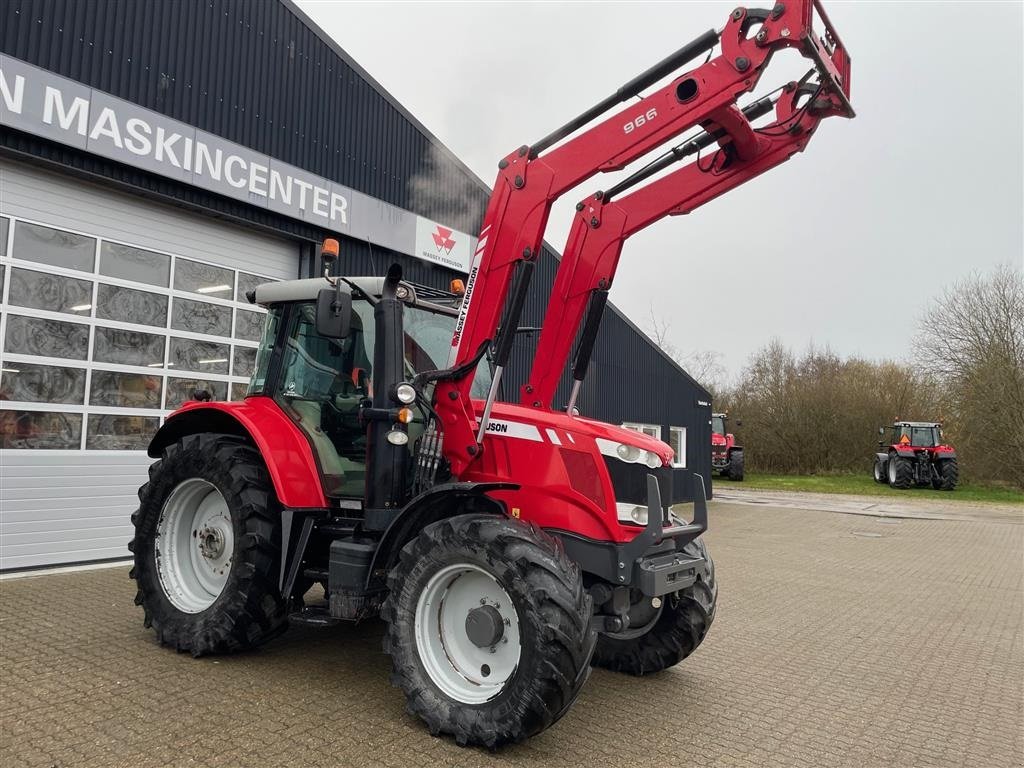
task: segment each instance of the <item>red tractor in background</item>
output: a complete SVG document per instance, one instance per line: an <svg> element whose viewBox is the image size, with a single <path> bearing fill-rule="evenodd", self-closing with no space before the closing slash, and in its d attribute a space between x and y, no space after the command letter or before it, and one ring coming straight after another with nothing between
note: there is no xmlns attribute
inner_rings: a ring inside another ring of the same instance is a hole
<svg viewBox="0 0 1024 768"><path fill-rule="evenodd" d="M954 491L959 479L959 471L956 453L954 447L944 443L940 423L926 422L896 421L891 427L888 442L880 440L873 471L875 481L897 489L906 489L912 486L923 487L930 486L937 490ZM887 429L879 426L879 434L884 435Z"/></svg>
<svg viewBox="0 0 1024 768"><path fill-rule="evenodd" d="M713 470L720 472L721 476L734 481L742 481L744 477L744 456L743 447L738 445L733 434L727 431L728 417L727 413L716 413L712 415L711 453ZM736 425L741 426L742 422L737 420Z"/></svg>
<svg viewBox="0 0 1024 768"><path fill-rule="evenodd" d="M674 466L672 448L653 438L577 415L575 405L625 239L663 217L685 214L800 153L825 117L854 117L849 101L850 59L816 0L786 0L769 10L736 8L720 30L709 30L552 134L503 157L462 296L403 281L398 264L384 278L331 275L339 243L326 240L324 277L260 285L249 298L269 310L254 372L244 402L191 402L168 417L148 448L155 461L133 517L136 600L162 643L197 656L251 648L283 632L289 623L322 626L380 616L387 626L384 643L409 711L459 743L495 747L539 733L569 710L594 665L633 675L656 673L679 662L698 648L714 619L717 593L714 565L701 536L708 524L702 476ZM553 201L598 173L619 170L691 129L697 132L620 182L581 201L557 272L529 377L513 403L498 398ZM754 89L773 54L790 48L811 61L808 74L741 108L736 99ZM552 402L571 355L574 386L567 406ZM645 96L640 94L688 63L707 58ZM627 101L629 105L573 137L582 127ZM694 501L689 522L672 505Z"/></svg>

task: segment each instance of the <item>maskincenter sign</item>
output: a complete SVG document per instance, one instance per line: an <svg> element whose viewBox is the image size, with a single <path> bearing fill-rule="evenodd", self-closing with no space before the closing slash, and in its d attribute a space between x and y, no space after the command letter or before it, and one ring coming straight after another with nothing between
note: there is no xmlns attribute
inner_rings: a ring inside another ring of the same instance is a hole
<svg viewBox="0 0 1024 768"><path fill-rule="evenodd" d="M342 234L467 273L475 238L215 135L14 58L0 54L0 125L20 130L235 199Z"/></svg>

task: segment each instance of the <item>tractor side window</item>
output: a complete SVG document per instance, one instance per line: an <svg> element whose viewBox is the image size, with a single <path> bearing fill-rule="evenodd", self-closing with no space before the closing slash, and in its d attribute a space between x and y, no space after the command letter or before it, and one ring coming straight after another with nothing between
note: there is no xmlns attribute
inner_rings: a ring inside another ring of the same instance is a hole
<svg viewBox="0 0 1024 768"><path fill-rule="evenodd" d="M264 328L263 333L257 353L254 372L247 390L247 395L257 395L263 393L271 355L278 332L282 312L281 308L274 308L268 313Z"/></svg>

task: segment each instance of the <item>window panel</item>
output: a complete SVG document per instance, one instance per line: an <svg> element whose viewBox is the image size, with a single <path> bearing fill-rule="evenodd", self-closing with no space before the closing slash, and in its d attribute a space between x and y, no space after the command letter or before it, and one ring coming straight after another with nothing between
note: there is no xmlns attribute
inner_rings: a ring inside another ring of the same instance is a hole
<svg viewBox="0 0 1024 768"><path fill-rule="evenodd" d="M159 418L152 417L96 414L89 414L86 437L86 448L90 450L146 450L149 443L159 427Z"/></svg>
<svg viewBox="0 0 1024 768"><path fill-rule="evenodd" d="M162 377L153 375L115 372L110 371L92 370L89 404L102 406L140 408L159 408L161 403L162 385Z"/></svg>
<svg viewBox="0 0 1024 768"><path fill-rule="evenodd" d="M173 302L171 325L173 329L211 335L224 336L231 336L231 311L229 307L216 305L204 302L175 298Z"/></svg>
<svg viewBox="0 0 1024 768"><path fill-rule="evenodd" d="M233 296L234 282L234 274L233 270L223 268L179 258L175 262L174 289L198 293L217 298L229 299Z"/></svg>
<svg viewBox="0 0 1024 768"><path fill-rule="evenodd" d="M21 410L0 410L0 448L13 449L80 449L82 416L78 414L44 412Z"/></svg>
<svg viewBox="0 0 1024 768"><path fill-rule="evenodd" d="M670 427L670 438L669 443L674 452L673 466L678 467L686 467L686 428L678 427Z"/></svg>
<svg viewBox="0 0 1024 768"><path fill-rule="evenodd" d="M92 305L92 282L17 268L12 268L9 303L13 305L73 314L84 317L90 316Z"/></svg>
<svg viewBox="0 0 1024 768"><path fill-rule="evenodd" d="M229 348L227 344L212 343L172 337L170 341L170 362L176 369L210 373L227 374Z"/></svg>
<svg viewBox="0 0 1024 768"><path fill-rule="evenodd" d="M129 365L136 365L156 368L163 366L165 337L142 332L121 330L103 327L97 327L95 331L95 339L93 355L93 361Z"/></svg>
<svg viewBox="0 0 1024 768"><path fill-rule="evenodd" d="M161 327L165 327L167 314L168 298L158 294L105 284L98 285L96 316L101 319Z"/></svg>
<svg viewBox="0 0 1024 768"><path fill-rule="evenodd" d="M196 379L187 379L170 377L167 384L166 409L175 409L193 398L195 391L204 390L210 394L213 399L222 401L227 399L227 382Z"/></svg>
<svg viewBox="0 0 1024 768"><path fill-rule="evenodd" d="M231 400L234 401L241 401L245 399L247 392L248 384L240 383L232 383L230 388Z"/></svg>
<svg viewBox="0 0 1024 768"><path fill-rule="evenodd" d="M163 287L169 286L170 264L170 256L116 243L102 242L101 248L99 273L111 277Z"/></svg>
<svg viewBox="0 0 1024 768"><path fill-rule="evenodd" d="M77 404L84 403L85 369L18 363L8 361L3 363L0 373L0 400Z"/></svg>
<svg viewBox="0 0 1024 768"><path fill-rule="evenodd" d="M87 325L60 321L9 315L5 340L5 351L9 353L24 354L85 360L88 353L89 329Z"/></svg>
<svg viewBox="0 0 1024 768"><path fill-rule="evenodd" d="M9 227L9 219L5 217L0 217L0 257L6 256Z"/></svg>
<svg viewBox="0 0 1024 768"><path fill-rule="evenodd" d="M263 327L266 316L264 313L254 312L240 309L236 311L235 338L253 341L259 341L262 335Z"/></svg>
<svg viewBox="0 0 1024 768"><path fill-rule="evenodd" d="M259 276L243 272L238 272L238 284L235 296L235 300L241 302L247 302L246 292L253 290L259 285L275 281L269 278Z"/></svg>
<svg viewBox="0 0 1024 768"><path fill-rule="evenodd" d="M89 272L94 270L96 239L48 227L22 222L16 222L12 256L19 259L47 264L55 266Z"/></svg>
<svg viewBox="0 0 1024 768"><path fill-rule="evenodd" d="M256 348L234 347L234 354L232 375L240 377L251 377L255 367L256 352Z"/></svg>

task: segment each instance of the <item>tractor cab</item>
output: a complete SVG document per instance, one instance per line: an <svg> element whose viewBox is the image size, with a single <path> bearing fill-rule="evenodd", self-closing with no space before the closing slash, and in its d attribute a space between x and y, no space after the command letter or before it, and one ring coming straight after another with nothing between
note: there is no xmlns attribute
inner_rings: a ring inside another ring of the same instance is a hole
<svg viewBox="0 0 1024 768"><path fill-rule="evenodd" d="M898 422L891 426L890 444L898 444L916 448L933 448L942 444L941 423Z"/></svg>
<svg viewBox="0 0 1024 768"><path fill-rule="evenodd" d="M382 293L385 278L346 278L338 283L347 317L342 338L326 335L318 325L318 300L327 283L321 278L264 284L256 288L253 301L269 310L247 396L270 397L303 432L313 449L327 498L363 499L366 485L367 429L363 411L371 406L375 383L381 382L374 369L376 337L374 309ZM459 295L402 281L398 285L395 296L403 303L403 378L409 382L419 373L444 368L461 299ZM405 424L400 436L391 436L411 450L423 430L422 419L414 419ZM490 372L485 360L480 365L474 383L473 396L484 397L490 385Z"/></svg>

